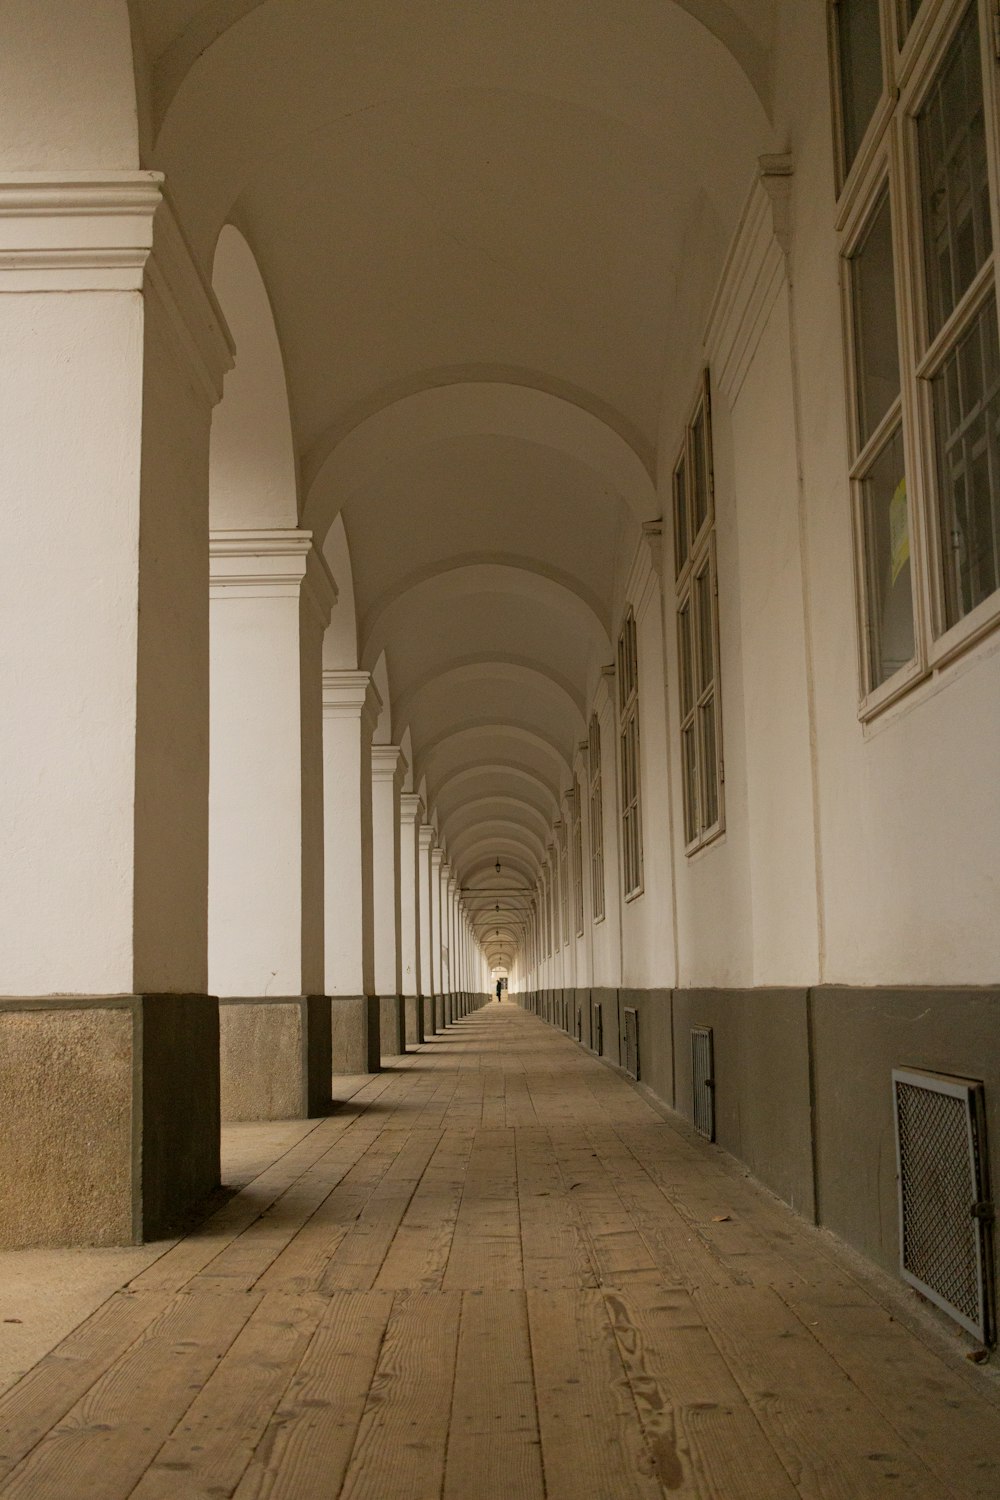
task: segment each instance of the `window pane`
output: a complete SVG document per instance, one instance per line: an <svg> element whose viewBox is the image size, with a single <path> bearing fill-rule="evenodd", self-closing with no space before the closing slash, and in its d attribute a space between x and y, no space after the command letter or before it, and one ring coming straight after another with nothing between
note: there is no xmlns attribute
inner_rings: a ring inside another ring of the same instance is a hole
<svg viewBox="0 0 1000 1500"><path fill-rule="evenodd" d="M681 716L685 717L690 711L692 704L692 653L690 599L690 595L684 602L678 614L679 639Z"/></svg>
<svg viewBox="0 0 1000 1500"><path fill-rule="evenodd" d="M840 94L843 125L843 166L845 173L850 169L883 91L879 7L879 0L840 0L836 7L840 76Z"/></svg>
<svg viewBox="0 0 1000 1500"><path fill-rule="evenodd" d="M900 383L890 206L888 192L883 192L862 240L850 261L860 447L864 446L899 395Z"/></svg>
<svg viewBox="0 0 1000 1500"><path fill-rule="evenodd" d="M992 295L932 383L938 455L940 521L947 625L955 623L996 590L1000 581L1000 376L996 303Z"/></svg>
<svg viewBox="0 0 1000 1500"><path fill-rule="evenodd" d="M682 767L686 842L690 844L698 835L697 803L697 764L695 746L695 730L693 724L682 732Z"/></svg>
<svg viewBox="0 0 1000 1500"><path fill-rule="evenodd" d="M702 758L703 804L703 828L711 828L718 819L718 793L714 696L699 709Z"/></svg>
<svg viewBox="0 0 1000 1500"><path fill-rule="evenodd" d="M686 460L682 457L674 474L674 516L675 538L675 573L679 575L687 559L688 553L687 490Z"/></svg>
<svg viewBox="0 0 1000 1500"><path fill-rule="evenodd" d="M692 447L692 528L695 536L697 536L707 516L709 497L705 410L703 403L699 408L691 427Z"/></svg>
<svg viewBox="0 0 1000 1500"><path fill-rule="evenodd" d="M698 627L698 646L697 691L699 697L712 680L714 675L713 656L711 593L711 570L707 568L695 579L695 597Z"/></svg>
<svg viewBox="0 0 1000 1500"><path fill-rule="evenodd" d="M921 199L930 337L934 338L991 252L992 243L977 13L972 5L945 57L918 123L921 175Z"/></svg>
<svg viewBox="0 0 1000 1500"><path fill-rule="evenodd" d="M897 427L878 455L862 483L865 567L867 576L868 638L869 672L873 689L914 658L914 626L907 496L901 427Z"/></svg>

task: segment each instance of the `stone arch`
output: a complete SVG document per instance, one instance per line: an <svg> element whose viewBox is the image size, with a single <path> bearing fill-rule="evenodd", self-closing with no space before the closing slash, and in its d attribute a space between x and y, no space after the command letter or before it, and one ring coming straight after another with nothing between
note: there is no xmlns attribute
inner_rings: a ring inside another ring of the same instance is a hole
<svg viewBox="0 0 1000 1500"><path fill-rule="evenodd" d="M558 451L592 468L629 507L639 522L656 517L659 506L654 481L643 459L615 427L586 406L582 396L575 400L526 383L484 379L430 385L381 407L343 435L336 432L317 441L303 462L307 517L318 530L355 493L376 478L381 466L415 446L460 436L502 436Z"/></svg>
<svg viewBox="0 0 1000 1500"><path fill-rule="evenodd" d="M225 379L223 398L213 411L210 452L210 522L214 530L291 529L298 525L297 470L284 364L269 298L250 246L234 225L225 225L219 235L214 258L213 285L236 345L236 361Z"/></svg>
<svg viewBox="0 0 1000 1500"><path fill-rule="evenodd" d="M338 595L323 641L323 667L328 670L353 670L358 668L358 640L355 595L349 543L342 517L338 516L324 538L321 549L329 570L337 585Z"/></svg>

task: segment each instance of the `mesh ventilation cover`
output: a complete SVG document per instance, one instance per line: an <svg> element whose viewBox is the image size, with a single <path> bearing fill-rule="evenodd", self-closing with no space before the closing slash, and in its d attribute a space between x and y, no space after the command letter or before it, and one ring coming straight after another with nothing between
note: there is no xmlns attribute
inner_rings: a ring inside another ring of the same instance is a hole
<svg viewBox="0 0 1000 1500"><path fill-rule="evenodd" d="M899 1177L901 1265L904 1276L969 1330L988 1340L991 1333L989 1286L990 1231L988 1219L977 1217L974 1211L988 1196L982 1140L981 1086L962 1080L899 1070L893 1073Z"/></svg>
<svg viewBox="0 0 1000 1500"><path fill-rule="evenodd" d="M715 1139L714 1075L713 1040L712 1029L708 1027L693 1027L691 1035L693 1124L698 1131L711 1141Z"/></svg>
<svg viewBox="0 0 1000 1500"><path fill-rule="evenodd" d="M624 1025L624 1069L633 1079L639 1080L639 1061L638 1018L636 1010L632 1008L625 1008L623 1013Z"/></svg>

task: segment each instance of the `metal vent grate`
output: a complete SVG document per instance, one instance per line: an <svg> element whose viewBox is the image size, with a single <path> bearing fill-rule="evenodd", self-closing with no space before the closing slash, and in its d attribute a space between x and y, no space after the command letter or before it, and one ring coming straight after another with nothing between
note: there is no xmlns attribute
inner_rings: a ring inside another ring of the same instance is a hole
<svg viewBox="0 0 1000 1500"><path fill-rule="evenodd" d="M593 1051L599 1056L603 1056L603 1007L601 1002L592 1002L591 1042Z"/></svg>
<svg viewBox="0 0 1000 1500"><path fill-rule="evenodd" d="M640 1074L638 1018L637 1010L626 1007L623 1011L624 1031L624 1056L623 1060L625 1071L633 1078L638 1081Z"/></svg>
<svg viewBox="0 0 1000 1500"><path fill-rule="evenodd" d="M983 1088L981 1083L917 1070L893 1070L900 1218L900 1258L903 1277L985 1343L993 1341L992 1274L992 1210L987 1173Z"/></svg>
<svg viewBox="0 0 1000 1500"><path fill-rule="evenodd" d="M693 1121L696 1129L710 1141L715 1141L715 1093L713 1036L711 1027L692 1027L691 1038Z"/></svg>

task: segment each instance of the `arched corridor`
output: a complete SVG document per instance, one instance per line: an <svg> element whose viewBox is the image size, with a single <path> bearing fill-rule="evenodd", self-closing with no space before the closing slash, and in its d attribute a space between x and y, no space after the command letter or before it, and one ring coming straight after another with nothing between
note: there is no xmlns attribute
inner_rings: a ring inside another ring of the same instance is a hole
<svg viewBox="0 0 1000 1500"><path fill-rule="evenodd" d="M740 1432L762 1431L783 1475L805 1495L945 1482L917 1443L894 1479L883 1464L808 1478L749 1372L780 1315L878 1405L852 1360L896 1360L898 1329L846 1308L851 1350L821 1336L772 1279L783 1236L842 1277L884 1277L960 1358L971 1410L991 1409L999 1276L993 1185L1000 1177L1000 63L995 0L5 0L0 21L0 1265L61 1265L69 1283L39 1348L58 1342L89 1298L187 1258L239 1223L225 1267L291 1234L274 1263L368 1180L362 1219L395 1265L411 1233L404 1186L463 1181L483 1219L457 1227L438 1295L456 1294L455 1399L466 1389L462 1327L534 1338L551 1267L526 1275L526 1237L552 1231L580 1317L597 1319L647 1487L697 1464L670 1470L647 1388L600 1267L628 1273L629 1319L643 1286L691 1293L710 1367L737 1381ZM515 1285L504 1284L519 1130L529 1176L602 1171L612 1185L586 1238L561 1189L520 1204ZM369 1240L359 1226L303 1290L306 1323ZM709 1288L759 1311L743 1360L710 1317ZM242 1218L283 1163L307 1163L260 1218ZM640 1157L603 1115L609 1099L650 1134ZM747 1210L702 1219L725 1181ZM489 1295L529 1298L510 1326ZM681 1235L646 1223L647 1202ZM565 1390L559 1422L582 1423Z"/></svg>
<svg viewBox="0 0 1000 1500"><path fill-rule="evenodd" d="M113 1500L235 1495L238 1500L337 1500L338 1496L599 1500L685 1495L750 1500L803 1496L989 1496L1000 1488L1000 1393L888 1284L753 1184L723 1155L637 1095L628 1083L508 1001L462 1020L394 1070L345 1084L346 1105L329 1119L298 1126L233 1126L229 1178L246 1184L191 1237L164 1246L0 1402L0 1494L7 1500Z"/></svg>

